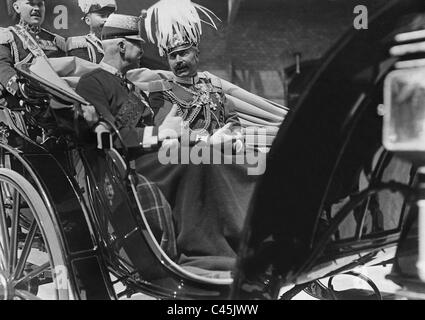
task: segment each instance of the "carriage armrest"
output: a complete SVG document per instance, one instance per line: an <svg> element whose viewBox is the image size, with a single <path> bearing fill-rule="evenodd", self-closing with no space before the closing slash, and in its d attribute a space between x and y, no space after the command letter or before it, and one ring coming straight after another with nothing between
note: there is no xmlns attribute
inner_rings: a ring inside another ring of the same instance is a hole
<svg viewBox="0 0 425 320"><path fill-rule="evenodd" d="M99 122L95 127L94 131L95 131L97 138L97 148L101 150L106 149L112 149L113 145L113 140L110 126L107 123L103 122Z"/></svg>
<svg viewBox="0 0 425 320"><path fill-rule="evenodd" d="M121 179L126 179L129 173L128 171L129 165L123 157L114 147L113 142L113 138L114 128L111 128L111 125L105 122L101 121L95 126L94 130L97 136L97 149L103 150L109 159L111 159L114 166Z"/></svg>

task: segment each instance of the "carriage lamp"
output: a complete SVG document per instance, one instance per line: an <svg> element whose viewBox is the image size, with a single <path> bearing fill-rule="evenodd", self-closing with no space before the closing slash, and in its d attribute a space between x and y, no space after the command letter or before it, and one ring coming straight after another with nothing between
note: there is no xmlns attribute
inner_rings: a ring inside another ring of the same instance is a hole
<svg viewBox="0 0 425 320"><path fill-rule="evenodd" d="M384 89L383 132L383 144L385 148L398 156L411 162L418 167L418 182L416 186L417 195L418 217L418 234L419 240L417 268L418 276L425 283L425 174L425 68L413 68L411 69L397 70L390 73L385 80Z"/></svg>

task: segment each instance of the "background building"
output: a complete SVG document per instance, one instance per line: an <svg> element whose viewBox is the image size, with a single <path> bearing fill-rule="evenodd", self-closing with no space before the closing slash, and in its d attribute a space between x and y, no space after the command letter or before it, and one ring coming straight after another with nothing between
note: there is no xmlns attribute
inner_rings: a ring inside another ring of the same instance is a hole
<svg viewBox="0 0 425 320"><path fill-rule="evenodd" d="M217 32L205 26L203 40L201 44L201 60L202 68L239 85L252 92L283 104L285 93L285 86L288 81L288 72L295 73L297 68L288 68L296 63L297 59L301 62L301 73L304 66L310 69L318 64L313 62L321 58L330 47L348 30L352 30L355 17L354 8L359 5L365 5L369 12L369 18L386 0L194 0L213 10L222 21ZM88 32L81 19L81 13L77 5L77 0L46 0L47 12L46 26L53 31L65 36L82 34ZM119 13L134 14L156 2L155 0L117 0ZM6 0L0 2L0 19L2 27L10 23L10 17L7 17ZM145 53L165 65L165 61L161 60L155 47L149 46ZM65 8L67 9L68 22L58 19L60 10ZM66 24L67 28L62 29Z"/></svg>

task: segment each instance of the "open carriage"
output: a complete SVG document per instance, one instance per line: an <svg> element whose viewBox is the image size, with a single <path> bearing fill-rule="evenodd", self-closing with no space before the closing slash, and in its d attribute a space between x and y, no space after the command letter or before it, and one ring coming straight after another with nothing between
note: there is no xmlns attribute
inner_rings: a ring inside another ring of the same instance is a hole
<svg viewBox="0 0 425 320"><path fill-rule="evenodd" d="M290 298L302 290L321 299L345 298L344 294L322 284L321 279L344 274L358 275L351 271L358 266L393 263L403 228L416 218L410 199L417 171L411 163L399 160L382 147L382 122L378 106L383 103L383 82L396 61L387 54L393 36L403 21L406 31L425 9L420 1L390 1L375 18L368 32L350 34L333 49L280 130L269 154L266 172L257 189L246 225L239 261L231 277L223 278L221 274L193 272L178 265L164 252L160 239L153 231L136 189L138 179L123 149L119 154L110 141L120 138L112 123L105 122L97 127L97 140L92 148L79 144L73 135L75 131L62 126L56 136L45 136L38 124L47 108L53 116L65 113L72 116L85 101L54 75L39 77L39 71L48 67L44 63L18 66L23 94L27 83L35 83L45 94L35 101L29 94L15 106L1 109L0 154L0 298L114 299L141 293L160 299L277 299L282 286L292 284L297 285L281 298ZM79 177L75 164L76 157L85 170ZM408 240L414 245L416 237L414 233Z"/></svg>
<svg viewBox="0 0 425 320"><path fill-rule="evenodd" d="M113 140L123 141L114 124L103 118L88 136L79 116L82 105L89 105L73 89L81 75L99 66L74 58L60 58L47 60L41 57L32 62L17 66L21 96L20 102L1 108L2 138L1 147L1 188L3 203L1 218L1 296L5 299L17 298L30 299L37 297L67 299L113 299L141 292L156 298L193 299L222 299L229 296L232 282L231 272L213 272L206 270L182 267L176 264L166 252L162 239L174 236L173 221L156 221L167 217L149 217L143 205L144 193L138 189L144 178L136 173L124 143L119 152L114 148ZM269 143L266 138L260 148L267 148ZM269 127L265 135L277 133ZM272 110L278 108L271 103L265 102ZM253 111L265 114L266 110ZM158 229L152 229L154 223Z"/></svg>

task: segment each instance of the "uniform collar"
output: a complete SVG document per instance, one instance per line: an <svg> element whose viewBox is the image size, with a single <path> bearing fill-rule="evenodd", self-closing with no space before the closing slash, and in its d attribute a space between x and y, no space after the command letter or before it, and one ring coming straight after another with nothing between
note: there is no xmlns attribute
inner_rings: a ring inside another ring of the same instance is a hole
<svg viewBox="0 0 425 320"><path fill-rule="evenodd" d="M198 83L199 81L199 76L197 75L194 77L179 77L173 74L173 80L179 83L183 84L194 85Z"/></svg>
<svg viewBox="0 0 425 320"><path fill-rule="evenodd" d="M104 54L103 46L101 41L95 34L91 33L86 36L86 40L94 46L95 46L98 51L103 54Z"/></svg>
<svg viewBox="0 0 425 320"><path fill-rule="evenodd" d="M101 44L101 39L96 36L96 34L92 33L90 33L86 36L89 38L93 41L98 43Z"/></svg>
<svg viewBox="0 0 425 320"><path fill-rule="evenodd" d="M119 77L122 82L122 84L126 86L129 91L134 91L135 87L133 83L128 80L125 75L120 72L119 70L112 66L108 64L103 61L102 60L99 64L100 67L104 70L118 77Z"/></svg>
<svg viewBox="0 0 425 320"><path fill-rule="evenodd" d="M36 35L40 33L42 30L41 26L37 25L31 25L23 21L21 21L17 24L26 30L27 31L31 33Z"/></svg>
<svg viewBox="0 0 425 320"><path fill-rule="evenodd" d="M102 60L99 64L100 67L104 70L114 75L116 75L120 77L123 77L123 75L119 70L112 66L106 63Z"/></svg>

